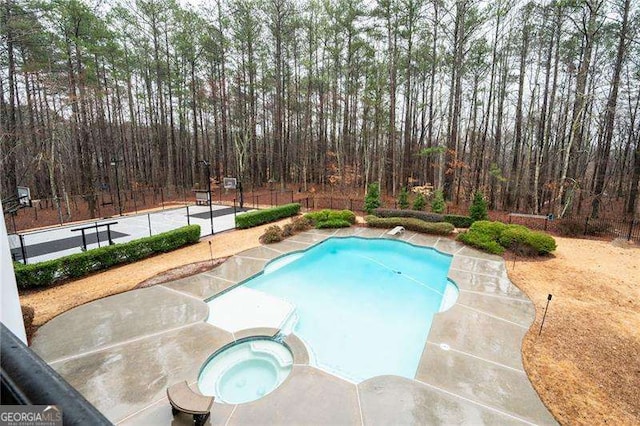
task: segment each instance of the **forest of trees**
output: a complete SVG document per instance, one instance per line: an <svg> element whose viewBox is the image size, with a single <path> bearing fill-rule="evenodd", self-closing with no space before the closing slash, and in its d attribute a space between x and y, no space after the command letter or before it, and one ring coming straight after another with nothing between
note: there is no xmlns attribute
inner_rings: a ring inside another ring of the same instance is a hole
<svg viewBox="0 0 640 426"><path fill-rule="evenodd" d="M484 192L493 209L563 214L583 204L583 214L599 215L605 206L619 205L617 214L637 212L640 171L640 6L637 0L490 1L468 0L247 0L205 1L195 6L177 0L50 1L4 0L0 14L0 61L1 197L13 196L17 185L30 186L34 199L84 193L92 210L97 200L91 195L115 179L111 160L120 160L120 185L126 188L204 186L205 174L199 160L210 160L212 177L237 176L247 185L260 186L272 182L304 189L363 188L377 181L388 194L397 194L402 187L429 183L443 190L448 201L465 203L476 188Z"/></svg>

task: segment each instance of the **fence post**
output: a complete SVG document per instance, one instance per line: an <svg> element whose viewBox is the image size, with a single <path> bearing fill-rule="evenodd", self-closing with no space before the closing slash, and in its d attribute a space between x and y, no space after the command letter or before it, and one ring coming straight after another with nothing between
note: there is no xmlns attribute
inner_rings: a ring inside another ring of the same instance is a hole
<svg viewBox="0 0 640 426"><path fill-rule="evenodd" d="M99 248L101 247L100 244L99 230L97 222L95 222L96 235L98 247Z"/></svg>
<svg viewBox="0 0 640 426"><path fill-rule="evenodd" d="M26 249L24 243L24 239L23 235L19 234L18 234L21 247L21 251L23 260L23 264L27 265L27 260Z"/></svg>
<svg viewBox="0 0 640 426"><path fill-rule="evenodd" d="M189 208L188 204L187 206L184 207L186 207L186 211L187 215L186 214L187 220L187 224L190 225Z"/></svg>
<svg viewBox="0 0 640 426"><path fill-rule="evenodd" d="M137 212L137 207L135 194L135 190L131 190L133 191L131 192L134 205L134 208L136 215L138 211Z"/></svg>
<svg viewBox="0 0 640 426"><path fill-rule="evenodd" d="M294 192L295 191L291 190L291 203L294 203Z"/></svg>
<svg viewBox="0 0 640 426"><path fill-rule="evenodd" d="M152 231L151 224L150 215L149 213L147 214L148 218L149 234L150 238L152 235Z"/></svg>
<svg viewBox="0 0 640 426"><path fill-rule="evenodd" d="M630 224L628 233L627 237L627 241L631 241L632 233L635 224L635 220L633 217L630 222Z"/></svg>
<svg viewBox="0 0 640 426"><path fill-rule="evenodd" d="M589 216L587 216L585 222L584 232L584 236L586 236L588 231L588 228Z"/></svg>

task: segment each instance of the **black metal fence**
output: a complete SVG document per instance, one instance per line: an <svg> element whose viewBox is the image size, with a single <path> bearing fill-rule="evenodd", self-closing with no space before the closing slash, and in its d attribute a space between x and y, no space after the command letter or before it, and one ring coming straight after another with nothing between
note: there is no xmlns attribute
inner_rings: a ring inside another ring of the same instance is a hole
<svg viewBox="0 0 640 426"><path fill-rule="evenodd" d="M574 216L561 218L547 219L537 218L510 216L510 222L524 225L532 229L545 230L559 235L571 237L622 238L629 241L640 242L640 220L625 218L592 218L588 216Z"/></svg>

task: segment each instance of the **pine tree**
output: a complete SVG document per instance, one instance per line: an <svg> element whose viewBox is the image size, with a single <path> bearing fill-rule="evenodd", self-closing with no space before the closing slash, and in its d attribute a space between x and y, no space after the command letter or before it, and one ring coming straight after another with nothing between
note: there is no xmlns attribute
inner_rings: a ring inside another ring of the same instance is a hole
<svg viewBox="0 0 640 426"><path fill-rule="evenodd" d="M408 192L406 188L407 187L403 187L400 192L398 198L397 202L400 209L408 209L409 207Z"/></svg>
<svg viewBox="0 0 640 426"><path fill-rule="evenodd" d="M442 190L436 190L434 194L434 197L431 203L431 208L432 212L437 213L443 213L445 209L446 205L445 204L443 192Z"/></svg>
<svg viewBox="0 0 640 426"><path fill-rule="evenodd" d="M421 211L425 209L426 201L423 194L419 193L418 194L414 201L413 206L413 210Z"/></svg>
<svg viewBox="0 0 640 426"><path fill-rule="evenodd" d="M484 220L488 219L487 208L487 204L482 193L479 191L475 191L472 203L469 209L470 216L473 221Z"/></svg>
<svg viewBox="0 0 640 426"><path fill-rule="evenodd" d="M380 192L378 183L373 183L369 185L365 199L364 209L368 214L372 213L374 209L378 208L381 204L380 197Z"/></svg>

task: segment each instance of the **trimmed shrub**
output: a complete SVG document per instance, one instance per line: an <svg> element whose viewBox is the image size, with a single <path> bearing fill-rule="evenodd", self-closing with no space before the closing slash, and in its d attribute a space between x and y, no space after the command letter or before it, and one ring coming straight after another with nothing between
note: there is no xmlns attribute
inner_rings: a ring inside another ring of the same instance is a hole
<svg viewBox="0 0 640 426"><path fill-rule="evenodd" d="M381 205L379 183L371 183L368 187L364 202L364 209L366 213L371 214L372 211L377 208Z"/></svg>
<svg viewBox="0 0 640 426"><path fill-rule="evenodd" d="M537 251L537 255L544 255L548 254L556 249L557 245L554 238L548 234L538 231L531 231L527 240L527 244Z"/></svg>
<svg viewBox="0 0 640 426"><path fill-rule="evenodd" d="M331 219L320 222L317 223L316 228L320 229L329 228L343 228L350 227L351 223L347 220L334 218L335 219Z"/></svg>
<svg viewBox="0 0 640 426"><path fill-rule="evenodd" d="M33 326L33 322L35 315L35 310L30 306L25 305L21 305L21 310L27 338L28 342L30 342L33 335L36 327Z"/></svg>
<svg viewBox="0 0 640 426"><path fill-rule="evenodd" d="M469 209L470 216L474 222L476 221L488 219L487 204L482 193L480 191L476 191L474 194L472 203Z"/></svg>
<svg viewBox="0 0 640 426"><path fill-rule="evenodd" d="M365 219L369 227L380 228L393 228L397 226L402 226L406 229L418 232L432 234L443 235L447 235L454 231L454 227L450 223L444 222L427 222L416 218L400 217L396 217L380 218L369 214Z"/></svg>
<svg viewBox="0 0 640 426"><path fill-rule="evenodd" d="M443 191L441 190L436 190L434 194L434 197L431 203L431 208L432 212L436 213L440 213L439 214L444 212L446 206L444 198Z"/></svg>
<svg viewBox="0 0 640 426"><path fill-rule="evenodd" d="M91 250L84 252L38 263L25 265L14 262L14 268L18 287L22 289L47 286L65 279L81 277L93 272L105 269L118 264L133 262L156 253L167 252L188 244L197 242L200 237L200 225L191 225L150 237L143 238L120 244L116 244Z"/></svg>
<svg viewBox="0 0 640 426"><path fill-rule="evenodd" d="M420 211L424 210L424 209L426 205L426 201L424 196L422 193L418 193L414 201L413 206L412 205L413 210Z"/></svg>
<svg viewBox="0 0 640 426"><path fill-rule="evenodd" d="M274 225L267 228L264 233L259 239L260 242L264 244L269 244L278 242L282 241L284 237L282 228L276 225Z"/></svg>
<svg viewBox="0 0 640 426"><path fill-rule="evenodd" d="M298 202L284 205L262 210L247 212L236 216L235 221L236 227L240 229L244 229L253 227L278 220L279 219L296 215L299 211L301 206Z"/></svg>
<svg viewBox="0 0 640 426"><path fill-rule="evenodd" d="M50 285L56 281L63 279L58 271L61 266L60 259L56 259L25 265L14 261L14 271L16 278L17 286L21 289L36 287L44 287Z"/></svg>
<svg viewBox="0 0 640 426"><path fill-rule="evenodd" d="M494 254L500 255L504 253L505 249L496 241L490 236L486 234L468 231L458 235L457 240L462 242L468 245L479 249L489 253Z"/></svg>
<svg viewBox="0 0 640 426"><path fill-rule="evenodd" d="M312 212L305 214L304 217L310 221L316 228L323 228L319 225L325 222L332 221L342 221L346 222L350 225L355 224L356 220L356 216L352 211L348 210L330 210L326 209L320 211ZM324 227L331 228L335 226L326 226Z"/></svg>
<svg viewBox="0 0 640 426"><path fill-rule="evenodd" d="M498 221L495 222L483 220L484 221L480 221L474 222L470 228L470 231L486 234L490 236L493 240L498 240L502 232L507 229L508 225Z"/></svg>
<svg viewBox="0 0 640 426"><path fill-rule="evenodd" d="M314 226L313 225L309 219L303 216L304 217L298 217L293 219L291 223L294 232L301 232L306 231L312 228Z"/></svg>
<svg viewBox="0 0 640 426"><path fill-rule="evenodd" d="M537 254L537 250L527 244L528 239L531 232L528 228L521 226L510 226L501 233L498 240L500 245L520 255L527 256L533 256Z"/></svg>
<svg viewBox="0 0 640 426"><path fill-rule="evenodd" d="M454 215L445 215L443 220L452 224L457 228L468 228L472 225L473 221L470 216Z"/></svg>
<svg viewBox="0 0 640 426"><path fill-rule="evenodd" d="M543 255L547 254L556 249L556 244L554 239L549 235L542 232L533 231L521 225L511 225L500 234L499 241L502 246L511 250L521 255L528 256Z"/></svg>
<svg viewBox="0 0 640 426"><path fill-rule="evenodd" d="M286 224L282 227L282 236L285 238L292 236L295 232L294 233L293 225L290 223Z"/></svg>
<svg viewBox="0 0 640 426"><path fill-rule="evenodd" d="M526 227L521 225L507 225L501 222L477 221L470 227L469 231L459 235L457 239L466 244L494 254L501 254L507 249L521 255L528 256L545 255L556 249L556 244L554 238L544 232L533 231Z"/></svg>
<svg viewBox="0 0 640 426"><path fill-rule="evenodd" d="M397 202L398 202L398 207L401 209L408 209L409 207L408 192L405 186L400 191Z"/></svg>
<svg viewBox="0 0 640 426"><path fill-rule="evenodd" d="M373 211L373 215L380 217L407 217L419 219L428 222L444 222L444 216L439 214L412 210L388 209L378 208Z"/></svg>

